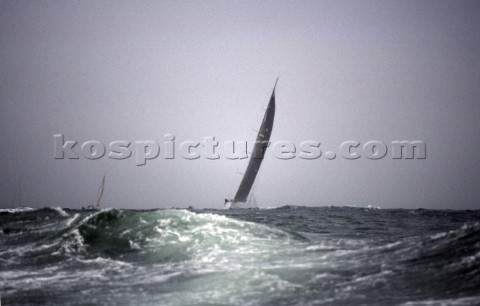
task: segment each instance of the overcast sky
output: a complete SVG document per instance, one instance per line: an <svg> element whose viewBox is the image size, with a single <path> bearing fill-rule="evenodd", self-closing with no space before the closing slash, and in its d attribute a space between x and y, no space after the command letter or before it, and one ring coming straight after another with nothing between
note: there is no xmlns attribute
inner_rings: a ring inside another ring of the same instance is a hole
<svg viewBox="0 0 480 306"><path fill-rule="evenodd" d="M175 134L177 145L184 140L201 140L207 136L215 136L217 140L254 140L275 80L280 72L276 95L276 115L271 141L287 140L297 145L303 140L317 140L322 150L338 152L339 144L346 140L370 141L422 140L428 146L426 159L392 159L390 151L380 160L334 158L280 160L267 153L254 192L260 206L302 205L313 206L336 205L378 206L388 208L480 209L480 141L480 1L193 1L0 1L0 59L1 207L11 206L17 180L21 178L22 204L33 207L54 206L79 208L94 201L102 175L108 175L102 207L141 208L186 206L222 208L224 198L233 198L246 166L246 161L198 159L194 160L158 158L137 167L135 158L116 160L105 157L95 160L54 159L54 134L64 134L65 140L84 141L97 140L107 145L114 140L136 141L151 140L162 144L165 133Z"/></svg>

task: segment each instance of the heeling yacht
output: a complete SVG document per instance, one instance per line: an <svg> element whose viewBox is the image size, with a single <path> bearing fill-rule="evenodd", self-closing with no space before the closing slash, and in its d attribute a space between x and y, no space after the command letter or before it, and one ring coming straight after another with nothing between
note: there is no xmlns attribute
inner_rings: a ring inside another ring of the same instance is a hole
<svg viewBox="0 0 480 306"><path fill-rule="evenodd" d="M230 200L225 199L225 208L229 209L248 208L252 208L257 207L256 201L252 191L256 177L258 173L268 146L273 127L275 112L275 89L279 78L277 78L266 110L261 124L251 156L245 173L234 198Z"/></svg>

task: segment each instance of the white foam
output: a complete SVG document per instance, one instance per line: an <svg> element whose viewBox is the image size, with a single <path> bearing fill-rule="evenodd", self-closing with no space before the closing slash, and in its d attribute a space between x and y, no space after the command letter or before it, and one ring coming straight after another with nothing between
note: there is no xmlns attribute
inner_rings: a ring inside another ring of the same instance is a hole
<svg viewBox="0 0 480 306"><path fill-rule="evenodd" d="M67 219L66 225L69 226L75 221L77 220L80 215L81 214L76 213L73 217L68 220Z"/></svg>
<svg viewBox="0 0 480 306"><path fill-rule="evenodd" d="M18 207L16 208L10 208L0 209L0 212L17 213L31 211L36 210L36 208L24 207Z"/></svg>
<svg viewBox="0 0 480 306"><path fill-rule="evenodd" d="M417 301L409 301L405 303L401 304L406 306L413 305L436 305L434 306L441 305L478 305L478 301L480 300L480 296L472 296L470 297L465 297L453 299L440 299L434 300L436 299Z"/></svg>
<svg viewBox="0 0 480 306"><path fill-rule="evenodd" d="M61 208L59 207L48 207L51 209L58 212L62 217L69 217L70 215Z"/></svg>

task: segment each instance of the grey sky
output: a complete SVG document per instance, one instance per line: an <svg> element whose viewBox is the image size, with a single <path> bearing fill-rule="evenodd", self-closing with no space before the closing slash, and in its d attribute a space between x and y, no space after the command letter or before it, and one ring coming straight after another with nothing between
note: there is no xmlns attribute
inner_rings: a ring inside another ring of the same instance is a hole
<svg viewBox="0 0 480 306"><path fill-rule="evenodd" d="M102 175L107 174L106 192L102 204L107 207L141 208L187 206L221 208L225 197L233 197L241 178L236 172L245 170L246 161L214 160L156 159L139 168L133 160L54 160L53 155L53 134L63 133L67 139L79 141L98 140L106 144L114 140L152 140L162 143L164 133L173 133L178 140L200 140L206 136L215 136L219 140L253 140L276 77L280 71L274 129L271 141L288 140L297 144L303 140L318 140L323 150L336 150L341 142L347 140L367 141L422 140L427 144L427 158L423 160L347 160L342 158L309 160L278 160L269 155L262 167L255 194L260 206L301 205L373 205L381 207L479 209L479 185L480 54L480 3L476 1L363 1L264 1L260 2L96 1L0 1L0 123L2 156L0 177L1 207L10 207L17 178L22 178L23 204L34 207L50 206L79 207L93 201Z"/></svg>

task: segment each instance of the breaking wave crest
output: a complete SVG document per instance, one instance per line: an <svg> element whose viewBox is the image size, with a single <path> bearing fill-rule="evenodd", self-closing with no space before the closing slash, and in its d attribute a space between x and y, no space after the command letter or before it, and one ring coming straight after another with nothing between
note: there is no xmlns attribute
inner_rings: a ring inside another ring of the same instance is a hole
<svg viewBox="0 0 480 306"><path fill-rule="evenodd" d="M84 303L113 304L130 301L140 304L162 304L173 305L196 304L200 302L251 305L334 304L357 303L421 305L436 301L446 301L468 305L480 295L480 224L471 220L478 220L478 213L437 212L433 211L374 210L358 208L306 208L289 206L276 209L237 212L168 210L141 211L110 209L99 211L87 211L52 208L6 212L0 212L0 284L5 304L71 304L80 287ZM409 225L397 224L399 219Z"/></svg>
<svg viewBox="0 0 480 306"><path fill-rule="evenodd" d="M200 214L183 210L158 210L143 212L112 209L86 214L79 212L68 213L58 208L47 208L29 212L19 221L18 214L7 216L8 224L2 228L3 237L9 237L8 242L0 253L0 259L19 263L19 257L29 257L33 265L38 264L37 260L45 260L44 256L83 256L87 258L101 256L133 261L163 262L182 261L200 257L204 260L221 260L234 250L237 255L250 252L253 246L264 246L275 241L281 244L298 237L282 230L255 223L241 221L213 214Z"/></svg>

